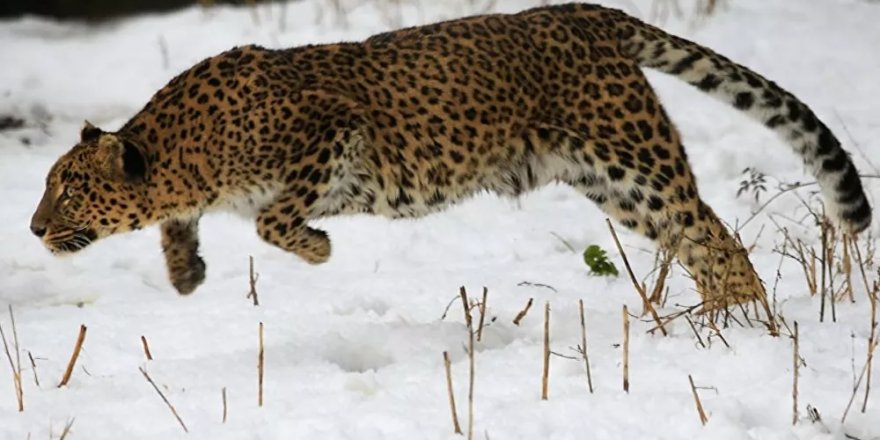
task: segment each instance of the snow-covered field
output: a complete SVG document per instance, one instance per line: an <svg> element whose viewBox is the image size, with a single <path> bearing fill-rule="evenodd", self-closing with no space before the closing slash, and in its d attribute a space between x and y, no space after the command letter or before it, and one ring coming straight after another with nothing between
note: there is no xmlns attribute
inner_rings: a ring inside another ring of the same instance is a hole
<svg viewBox="0 0 880 440"><path fill-rule="evenodd" d="M361 1L343 21L309 1L256 8L199 8L97 24L61 23L35 18L0 21L0 113L25 117L25 127L0 133L0 322L9 334L6 304L13 305L22 352L25 412L17 413L11 370L0 354L0 439L58 438L66 421L74 420L68 439L183 438L188 437L137 368L144 367L176 408L194 439L453 439L441 352L450 352L460 417L466 422L467 336L459 303L440 316L463 284L474 298L489 287L488 315L495 318L476 350L475 435L482 439L739 439L880 439L880 394L876 390L865 414L859 413L860 396L844 425L839 422L864 359L870 311L862 288L856 290L856 302L838 304L838 322L818 322L819 298L810 298L799 265L785 261L777 292L779 309L789 322L799 321L801 337L800 422L792 427L792 344L789 338L771 338L762 328L724 328L728 349L716 337L702 349L685 321L673 322L670 337L646 334L650 322L632 322L630 393L622 392L621 305L640 311L640 301L625 275L615 279L590 276L580 256L569 251L562 240L579 249L599 243L622 268L600 211L570 190L553 186L513 202L488 195L422 220L394 222L365 216L320 221L335 242L331 262L315 268L258 240L251 223L217 214L202 221L202 248L208 267L208 281L190 297L179 297L167 281L156 228L107 239L70 258L54 259L27 229L50 164L76 141L83 119L115 130L175 74L205 57L238 44L255 43L276 47L362 38L396 24L415 24L473 13L471 1L449 0L405 6L399 19ZM684 18L670 17L658 24L756 69L808 102L846 145L864 174L876 174L880 144L880 5L857 0L727 0L709 20L695 20L686 1ZM786 146L760 126L673 79L650 76L685 138L703 196L730 225L745 220L757 205L748 197L734 198L744 167L755 167L775 179L791 182L808 178ZM768 215L806 239L815 240L815 231L791 223L805 214L796 196L784 195L741 231L745 243L758 242L752 256L759 273L771 287L780 258L772 249L782 241ZM571 356L580 339L577 300L585 300L595 394L588 394L581 361L552 357L548 401L540 400L544 303L551 302L552 350ZM650 243L625 232L621 238L640 277L654 266ZM665 314L698 301L691 282L676 269ZM68 387L57 388L81 323L89 327L85 345ZM258 323L265 324L265 404L257 407ZM248 301L248 254L255 257L260 307ZM694 377L710 422L700 426L687 375ZM648 19L652 1L606 2ZM536 304L519 327L510 322L530 297ZM504 0L497 9L514 12L538 2ZM808 404L820 411L822 423L812 423L805 415ZM147 337L155 360L145 361L140 336ZM35 385L26 352L34 356L41 386ZM227 392L228 420L222 424L222 389ZM866 181L870 193L880 194L878 179Z"/></svg>

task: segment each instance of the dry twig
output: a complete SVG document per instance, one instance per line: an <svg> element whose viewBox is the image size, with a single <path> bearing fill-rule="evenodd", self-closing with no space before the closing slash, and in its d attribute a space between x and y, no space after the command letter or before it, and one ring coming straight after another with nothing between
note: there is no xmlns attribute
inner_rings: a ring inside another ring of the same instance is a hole
<svg viewBox="0 0 880 440"><path fill-rule="evenodd" d="M591 375L591 371L587 347L587 337L583 301L582 298L579 302L579 307L581 331L581 352L584 362L586 371L588 387L590 394L594 392Z"/></svg>
<svg viewBox="0 0 880 440"><path fill-rule="evenodd" d="M462 433L457 414L454 396L451 369L451 363L449 357L448 352L444 351L443 353L444 365L446 376L447 388L448 396L452 418L454 433L461 435Z"/></svg>
<svg viewBox="0 0 880 440"><path fill-rule="evenodd" d="M542 394L541 396L542 400L548 400L549 376L550 354L550 336L549 331L550 309L549 301L545 303L544 316L544 339L543 362L542 385Z"/></svg>
<svg viewBox="0 0 880 440"><path fill-rule="evenodd" d="M146 338L142 334L141 338L142 346L145 356L148 360L153 360L153 358Z"/></svg>
<svg viewBox="0 0 880 440"><path fill-rule="evenodd" d="M701 424L705 426L708 421L708 417L706 415L697 391L695 384L691 375L689 373L688 377L694 399L696 406L697 411L700 418Z"/></svg>
<svg viewBox="0 0 880 440"><path fill-rule="evenodd" d="M256 289L256 284L260 275L255 274L254 267L254 261L253 256L249 256L249 292L246 298L253 299L253 306L259 306L258 295Z"/></svg>
<svg viewBox="0 0 880 440"><path fill-rule="evenodd" d="M261 321L259 324L259 341L258 364L258 406L261 407L263 406L263 393L264 371L264 325Z"/></svg>
<svg viewBox="0 0 880 440"><path fill-rule="evenodd" d="M626 305L624 305L622 310L623 320L623 334L624 338L623 345L623 390L628 393L629 391L629 328L630 326L628 309Z"/></svg>
<svg viewBox="0 0 880 440"><path fill-rule="evenodd" d="M513 320L513 323L518 326L523 318L524 318L530 309L533 303L533 298L529 298L528 302L527 303L523 309L519 312L517 314Z"/></svg>
<svg viewBox="0 0 880 440"><path fill-rule="evenodd" d="M630 264L623 249L613 226L610 220L606 218L606 222L609 228L616 245L620 253L632 283L641 298L645 308L651 315L663 335L667 336L668 334L659 316L648 298L644 288L638 282L633 272Z"/></svg>
<svg viewBox="0 0 880 440"><path fill-rule="evenodd" d="M86 336L87 328L85 325L81 325L74 349L64 374L58 386L59 389L67 384L72 374Z"/></svg>
<svg viewBox="0 0 880 440"><path fill-rule="evenodd" d="M165 396L146 371L143 367L138 367L140 372L159 395L166 405L170 410L181 426L185 432L189 432L185 424L177 412L175 408Z"/></svg>

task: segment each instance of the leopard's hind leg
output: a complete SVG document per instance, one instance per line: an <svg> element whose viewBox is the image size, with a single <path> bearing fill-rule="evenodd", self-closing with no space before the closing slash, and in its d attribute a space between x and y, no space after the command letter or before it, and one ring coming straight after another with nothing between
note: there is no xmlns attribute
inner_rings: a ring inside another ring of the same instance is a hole
<svg viewBox="0 0 880 440"><path fill-rule="evenodd" d="M561 144L559 154L582 166L583 173L574 177L568 168L560 179L569 184L599 205L609 216L628 228L656 241L664 248L673 250L680 261L693 277L704 302L704 308L710 310L762 298L765 292L761 281L749 261L747 252L739 241L734 238L709 206L699 197L695 182L674 128L669 124L671 142L665 143L659 139L652 139L650 144L636 145L632 139L610 137L592 142L571 134Z"/></svg>

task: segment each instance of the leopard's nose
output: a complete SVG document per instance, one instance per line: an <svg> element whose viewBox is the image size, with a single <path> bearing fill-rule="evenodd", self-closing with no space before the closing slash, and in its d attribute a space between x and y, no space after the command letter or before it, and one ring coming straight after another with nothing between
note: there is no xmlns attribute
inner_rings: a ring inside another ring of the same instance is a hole
<svg viewBox="0 0 880 440"><path fill-rule="evenodd" d="M46 227L41 225L37 225L32 223L30 227L31 232L38 237L41 238L45 235L46 231Z"/></svg>

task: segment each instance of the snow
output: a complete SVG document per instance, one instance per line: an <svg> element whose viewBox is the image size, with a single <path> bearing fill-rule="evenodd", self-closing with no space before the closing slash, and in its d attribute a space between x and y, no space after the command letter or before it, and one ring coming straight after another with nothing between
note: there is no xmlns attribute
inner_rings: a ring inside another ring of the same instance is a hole
<svg viewBox="0 0 880 440"><path fill-rule="evenodd" d="M200 231L209 278L192 296L179 297L168 283L156 228L103 240L74 257L53 258L26 229L50 165L75 142L83 118L107 129L117 129L175 74L201 59L238 44L255 43L275 47L358 39L390 28L465 15L479 8L469 1L405 3L398 19L363 1L353 5L344 21L314 0L257 7L258 19L250 8L195 8L98 24L57 22L31 17L0 21L0 113L23 115L28 125L0 133L0 306L13 305L23 354L33 353L41 386L35 386L29 362L23 359L25 412L17 413L10 368L0 361L0 439L53 438L75 417L69 439L176 438L188 437L137 369L143 366L174 405L194 438L232 439L347 438L358 439L453 439L441 352L450 352L459 414L466 424L467 336L459 303L440 318L463 284L473 298L489 287L488 315L497 318L485 331L476 351L475 433L478 438L507 439L631 438L802 439L880 439L880 397L876 391L864 415L854 407L844 425L839 423L864 357L870 317L863 289L856 288L856 303L839 303L837 323L818 321L819 299L810 297L798 265L787 260L781 267L777 306L788 321L800 323L800 423L791 426L792 344L788 338L771 338L764 329L735 326L722 330L730 349L713 337L709 348L700 348L685 320L672 323L670 337L646 334L651 322L632 321L630 393L621 391L621 305L638 312L642 306L628 279L590 276L579 255L570 252L562 240L579 250L597 243L623 268L600 211L567 188L550 187L513 202L488 195L418 221L392 221L362 216L319 221L333 239L334 254L329 263L315 268L258 240L250 223L223 214L204 218ZM730 0L710 19L695 19L684 1L685 17L669 17L658 25L706 45L767 75L810 104L850 150L862 173L875 174L880 141L879 6L858 0ZM757 205L748 197L734 198L743 168L754 167L775 179L791 182L807 179L796 157L775 137L757 124L671 78L651 73L651 79L684 136L702 195L729 224L742 223ZM762 278L772 287L780 257L772 249L782 240L770 217L815 243L816 231L791 223L806 213L795 196L782 197L741 231L745 243L757 242L752 258ZM580 339L577 300L585 302L595 394L587 393L582 362L552 357L548 402L540 400L544 303L551 302L551 345L555 352L570 355ZM642 238L619 231L638 276L645 276L653 265L652 245ZM662 314L699 301L690 281L677 269L669 282L671 297ZM81 323L89 328L84 348L68 387L57 388ZM258 323L265 324L265 405L257 407ZM248 255L254 255L261 306L253 307L248 299ZM690 373L699 387L710 422L701 427L687 378ZM608 3L649 19L648 2L619 1ZM510 322L530 297L536 303L519 327ZM537 2L513 0L498 3L498 10L517 11ZM805 417L807 404L819 410L824 422L812 423ZM155 360L145 361L140 336L148 339ZM223 388L227 388L228 422L221 422ZM865 182L874 196L880 187L874 178ZM0 322L9 333L9 318L0 312Z"/></svg>

